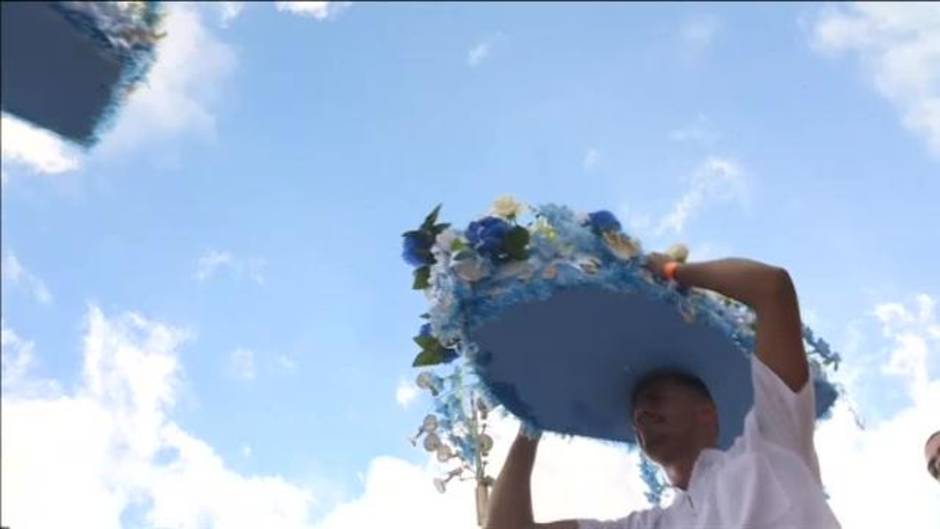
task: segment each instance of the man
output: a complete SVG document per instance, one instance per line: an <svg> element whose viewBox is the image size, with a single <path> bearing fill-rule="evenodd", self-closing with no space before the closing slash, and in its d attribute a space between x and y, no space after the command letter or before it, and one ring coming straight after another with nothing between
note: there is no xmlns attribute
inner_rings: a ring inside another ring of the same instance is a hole
<svg viewBox="0 0 940 529"><path fill-rule="evenodd" d="M940 429L930 436L925 444L925 458L927 462L927 470L934 479L940 481Z"/></svg>
<svg viewBox="0 0 940 529"><path fill-rule="evenodd" d="M796 293L787 271L746 259L729 259L681 265L660 254L651 254L647 267L656 274L677 281L680 285L712 290L751 306L757 315L756 350L751 360L755 402L738 437L728 451L717 450L719 414L704 384L691 373L671 372L652 373L632 389L632 416L623 418L633 422L641 450L662 468L678 494L670 507L635 511L623 519L611 521L577 520L537 523L533 520L530 479L539 440L518 435L493 490L486 529L784 529L836 529L840 527L825 500L813 441L815 399L802 339L802 330Z"/></svg>

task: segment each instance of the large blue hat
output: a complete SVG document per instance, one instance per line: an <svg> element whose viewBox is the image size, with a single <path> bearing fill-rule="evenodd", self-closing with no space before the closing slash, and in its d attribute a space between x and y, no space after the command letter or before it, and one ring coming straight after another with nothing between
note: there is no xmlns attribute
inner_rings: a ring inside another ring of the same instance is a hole
<svg viewBox="0 0 940 529"><path fill-rule="evenodd" d="M747 306L713 292L680 288L676 283L658 279L644 267L645 259L638 241L624 232L615 216L603 210L581 216L564 207L552 205L526 208L505 197L496 202L490 215L471 222L464 231L439 222L437 208L418 229L405 233L404 258L415 267L415 288L425 291L431 305L416 341L421 348L414 366L453 365L461 386L475 389L534 429L632 444L637 443L629 416L631 390L646 374L663 369L681 370L703 380L717 404L720 424L719 446L727 448L742 431L745 415L753 404L751 365L755 336L755 316ZM804 326L804 341L815 387L817 416L824 416L839 394L825 374L838 363L838 356ZM458 429L466 415L454 400L454 392L441 391L438 383L435 409L447 425ZM678 249L675 257L683 260L687 251Z"/></svg>
<svg viewBox="0 0 940 529"><path fill-rule="evenodd" d="M156 30L160 17L157 2L2 2L2 109L83 146L91 145L129 92L143 79L153 61L156 42L160 36Z"/></svg>

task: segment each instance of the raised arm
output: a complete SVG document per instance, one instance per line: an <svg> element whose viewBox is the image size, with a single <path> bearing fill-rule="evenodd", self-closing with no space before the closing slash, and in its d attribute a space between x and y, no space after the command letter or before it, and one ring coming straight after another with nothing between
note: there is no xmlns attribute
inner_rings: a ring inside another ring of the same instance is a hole
<svg viewBox="0 0 940 529"><path fill-rule="evenodd" d="M490 500L485 529L577 529L577 522L569 520L545 524L534 523L530 486L531 476L538 445L538 440L527 438L520 432L513 444L497 479Z"/></svg>
<svg viewBox="0 0 940 529"><path fill-rule="evenodd" d="M758 358L778 376L792 391L797 392L807 383L809 371L802 339L802 329L796 292L788 273L784 269L745 259L730 258L706 262L681 264L675 270L675 279L683 286L703 288L714 291L741 302L751 307L757 315L756 352ZM651 254L648 259L648 266L655 273L662 275L664 266L671 258L661 254Z"/></svg>

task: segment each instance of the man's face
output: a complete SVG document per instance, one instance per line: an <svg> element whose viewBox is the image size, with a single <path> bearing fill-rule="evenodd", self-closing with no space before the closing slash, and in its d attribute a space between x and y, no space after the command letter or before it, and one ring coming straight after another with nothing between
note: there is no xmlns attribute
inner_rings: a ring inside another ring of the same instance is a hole
<svg viewBox="0 0 940 529"><path fill-rule="evenodd" d="M929 439L925 447L925 455L928 465L928 470L933 477L939 481L940 481L940 430Z"/></svg>
<svg viewBox="0 0 940 529"><path fill-rule="evenodd" d="M678 455L686 453L691 446L699 444L703 437L713 437L717 431L716 423L717 417L713 403L691 388L674 379L664 378L650 382L635 397L632 419L640 446L651 459L659 463L667 463Z"/></svg>

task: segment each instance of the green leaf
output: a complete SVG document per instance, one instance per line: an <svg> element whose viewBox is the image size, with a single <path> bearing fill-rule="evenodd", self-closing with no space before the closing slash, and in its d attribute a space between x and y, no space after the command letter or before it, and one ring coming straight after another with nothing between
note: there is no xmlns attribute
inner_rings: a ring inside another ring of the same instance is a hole
<svg viewBox="0 0 940 529"><path fill-rule="evenodd" d="M414 270L414 280L412 288L416 290L423 290L429 286L430 272L430 266L423 266Z"/></svg>
<svg viewBox="0 0 940 529"><path fill-rule="evenodd" d="M439 349L441 346L437 339L432 336L424 335L420 335L413 338L415 342L419 346L423 349L421 350Z"/></svg>
<svg viewBox="0 0 940 529"><path fill-rule="evenodd" d="M530 236L529 232L526 228L519 226L515 226L508 232L504 241L503 248L512 260L524 260L528 258L528 254L526 248L530 240Z"/></svg>
<svg viewBox="0 0 940 529"><path fill-rule="evenodd" d="M421 229L427 231L431 231L437 221L438 215L443 204L438 204L426 218L421 226Z"/></svg>
<svg viewBox="0 0 940 529"><path fill-rule="evenodd" d="M476 253L469 249L462 249L456 253L452 258L457 261L461 261L470 258L472 258Z"/></svg>
<svg viewBox="0 0 940 529"><path fill-rule="evenodd" d="M427 313L420 314L419 317L426 320L430 319L430 314L426 312Z"/></svg>
<svg viewBox="0 0 940 529"><path fill-rule="evenodd" d="M463 250L468 248L467 244L461 239L458 238L453 240L450 250L453 252L459 252Z"/></svg>
<svg viewBox="0 0 940 529"><path fill-rule="evenodd" d="M431 351L433 350L422 350L415 358L412 365L415 367L429 366L443 363L444 358L441 350Z"/></svg>
<svg viewBox="0 0 940 529"><path fill-rule="evenodd" d="M451 226L451 224L449 223L440 223L432 226L432 232L435 236L439 234Z"/></svg>

